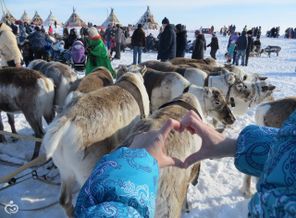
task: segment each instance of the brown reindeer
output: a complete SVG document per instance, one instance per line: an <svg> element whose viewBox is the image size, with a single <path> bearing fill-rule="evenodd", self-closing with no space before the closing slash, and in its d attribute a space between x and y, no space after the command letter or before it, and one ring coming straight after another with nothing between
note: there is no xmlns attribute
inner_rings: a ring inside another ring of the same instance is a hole
<svg viewBox="0 0 296 218"><path fill-rule="evenodd" d="M61 188L60 203L64 208L68 216L73 216L72 193L75 185L78 181L79 186L82 186L90 174L96 162L100 157L109 152L123 140L133 124L142 116L148 116L149 112L149 99L143 83L142 75L139 73L127 73L123 76L113 85L96 90L86 94L71 103L52 123L49 127L42 144L46 151L47 158L52 157L53 161L59 169L62 183Z"/></svg>
<svg viewBox="0 0 296 218"><path fill-rule="evenodd" d="M98 67L91 73L81 79L76 80L72 85L70 92L66 98L64 107L67 107L71 102L85 94L99 89L113 84L113 78L111 73L107 68L103 67Z"/></svg>
<svg viewBox="0 0 296 218"><path fill-rule="evenodd" d="M42 116L49 123L53 120L54 116L54 109L53 105L54 93L54 85L52 81L36 71L23 68L6 68L0 70L0 111L3 111L13 113L18 112L22 112L27 120L34 131L36 137L41 138L43 137L44 131L42 125ZM41 143L36 141L33 157L34 158L38 156ZM0 120L0 130L3 130L2 120ZM13 128L15 128L13 123Z"/></svg>
<svg viewBox="0 0 296 218"><path fill-rule="evenodd" d="M155 217L175 218L181 216L182 208L186 199L188 187L191 182L197 179L199 171L200 164L198 163L187 169L182 169L171 167L160 169L160 175L158 191L156 203L156 210ZM190 110L194 110L203 117L201 107L198 101L193 94L186 93L171 102L162 106L159 110L154 112L149 118L140 121L134 125L123 145L129 146L136 135L145 132L158 129L170 118L178 120L181 120L184 115ZM197 135L192 135L186 131L179 133L173 130L168 137L166 142L165 151L168 155L175 157L183 161L190 154L199 150L202 142L201 138Z"/></svg>

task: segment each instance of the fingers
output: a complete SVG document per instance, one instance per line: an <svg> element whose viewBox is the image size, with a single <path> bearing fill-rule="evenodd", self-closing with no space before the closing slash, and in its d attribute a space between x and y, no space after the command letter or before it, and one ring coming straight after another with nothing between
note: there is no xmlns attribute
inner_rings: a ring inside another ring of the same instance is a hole
<svg viewBox="0 0 296 218"><path fill-rule="evenodd" d="M202 160L202 157L199 152L195 152L197 153L194 153L187 157L184 162L183 165L184 168L187 168L193 164L197 162Z"/></svg>
<svg viewBox="0 0 296 218"><path fill-rule="evenodd" d="M163 137L165 141L171 131L172 129L179 130L181 126L180 122L173 119L169 119L169 121L168 119L164 125L163 125L159 131L159 132Z"/></svg>
<svg viewBox="0 0 296 218"><path fill-rule="evenodd" d="M164 155L159 163L158 163L160 168L162 168L170 166L174 166L180 168L184 168L184 164L183 161L180 160L174 157L170 157L166 155Z"/></svg>
<svg viewBox="0 0 296 218"><path fill-rule="evenodd" d="M192 110L190 110L187 114L190 116L192 116L196 118L196 119L201 121L201 117Z"/></svg>

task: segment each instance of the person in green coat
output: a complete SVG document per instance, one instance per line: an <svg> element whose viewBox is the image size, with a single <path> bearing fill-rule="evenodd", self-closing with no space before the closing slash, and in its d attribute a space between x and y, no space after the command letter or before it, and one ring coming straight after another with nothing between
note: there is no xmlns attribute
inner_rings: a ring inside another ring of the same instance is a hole
<svg viewBox="0 0 296 218"><path fill-rule="evenodd" d="M92 72L95 68L102 66L107 68L112 74L113 78L117 77L116 76L115 72L112 67L108 52L106 48L100 35L95 27L92 27L88 29L89 38L86 40L86 44L88 52L86 67L86 75L87 75Z"/></svg>

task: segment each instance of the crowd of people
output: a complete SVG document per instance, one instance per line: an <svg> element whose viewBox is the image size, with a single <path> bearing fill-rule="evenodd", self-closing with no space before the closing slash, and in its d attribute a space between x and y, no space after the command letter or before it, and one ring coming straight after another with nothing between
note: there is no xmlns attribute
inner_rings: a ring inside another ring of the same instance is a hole
<svg viewBox="0 0 296 218"><path fill-rule="evenodd" d="M4 22L1 29L4 33L8 32L17 35L17 44L14 49L18 51L17 58L25 62L26 67L34 59L54 60L70 64L70 60L74 63L85 64L87 74L92 70L99 65L105 66L114 74L110 61L121 58L121 52L124 51L127 45L127 38L131 38L130 48L133 50L133 64L139 64L142 60L142 52L153 51L158 51L157 59L161 61L167 61L176 57L184 57L186 52L189 50L186 26L181 24L174 25L170 23L169 19L165 17L162 21L162 25L158 36L154 37L151 33L147 36L141 24L136 27L130 37L131 28L118 25L109 24L106 29L90 24L86 27L82 27L79 32L74 28L70 29L64 28L62 37L54 31L55 26L50 26L46 31L43 26L33 26L26 23L20 23L18 27L14 25L7 26ZM259 54L261 50L261 44L260 40L261 32L261 26L253 27L248 30L246 25L241 33L237 32L235 24L227 27L225 26L220 29L220 34L225 36L229 35L227 50L225 54L226 62L237 65L247 66L251 51ZM195 31L195 38L191 45L192 51L191 59L204 59L204 55L207 47L210 47L210 55L214 60L219 47L219 41L214 30L214 25L209 30L211 37L211 41L207 44L202 28ZM279 27L274 27L268 32L268 36L277 37L279 33ZM286 29L286 37L295 39L296 35L293 28ZM12 57L6 58L10 66L18 65L21 63L19 60L12 63ZM104 61L101 60L104 55ZM8 35L13 38L11 34ZM16 49L18 45L19 49ZM5 39L2 44L6 41Z"/></svg>
<svg viewBox="0 0 296 218"><path fill-rule="evenodd" d="M260 53L261 49L260 35L257 35L255 41L253 38L253 31L251 30L247 31L243 30L241 33L237 32L232 33L229 38L227 48L227 53L225 54L227 61L227 63L231 63L237 65L239 64L239 60L241 60L241 66L247 66L251 51L252 52Z"/></svg>
<svg viewBox="0 0 296 218"><path fill-rule="evenodd" d="M266 213L274 217L292 217L296 212L295 183L295 158L296 112L293 113L280 129L251 126L247 127L242 131L237 139L228 139L203 122L198 115L191 111L180 121L170 120L159 130L141 134L132 144L130 148L120 148L102 159L122 161L123 166L129 167L127 163L120 159L119 152L133 152L139 155L143 164L152 168L154 173L144 175L140 173L133 175L121 172L121 180L135 180L140 184L149 184L150 191L156 195L157 190L156 185L158 168L170 166L185 168L200 160L211 158L235 157L234 163L238 170L248 174L260 177L256 193L252 198L249 204L249 217L265 217ZM33 27L27 24L20 24L17 32L6 23L0 22L0 48L1 58L5 60L8 66L15 67L21 67L24 61L26 65L32 60L38 58L49 60L54 56L51 52L50 48L58 36L54 34L53 27L49 27L48 31L37 26ZM129 34L119 25L109 25L105 31L98 31L98 27L81 28L79 35L74 28L69 31L65 28L61 39L64 43L63 48L72 50L73 47L80 45L86 48L82 55L87 54L86 68L85 72L89 75L97 66L103 66L110 70L115 78L115 73L111 65L112 53L116 52L114 58L120 59L122 48ZM235 31L235 25L231 25L227 30L230 34L227 47L227 54L228 62L237 65L241 62L241 66L247 66L250 52L261 47L260 37L261 33L260 27L249 30L245 27L241 33ZM162 21L162 26L159 38L157 59L161 61L167 61L177 57L184 57L187 44L187 34L185 26L181 24L175 26L170 23L169 19L165 17ZM201 150L195 152L182 162L170 157L163 153L163 147L170 131L174 130L179 131L189 131L193 134L198 134L203 138ZM211 49L210 54L212 58L216 59L216 53L219 48L218 38L213 31L211 41L208 45L203 32L196 30L192 56L193 59L204 59L204 52L209 46ZM142 52L149 42L140 23L131 36L131 44L133 51L133 64L141 63ZM82 190L77 201L75 212L77 216L84 215L103 214L103 202L87 207L89 194ZM121 209L125 214L129 212L125 203L108 201ZM106 177L114 175L121 171L126 172L126 168L114 168L107 172ZM272 37L277 37L280 28L272 28L271 33ZM104 167L102 162L98 162L96 168ZM259 152L256 149L264 144L264 149ZM88 179L87 184L95 185ZM256 163L250 162L255 157ZM132 213L139 213L136 209ZM94 177L98 175L91 175L90 178ZM19 35L18 40L15 34Z"/></svg>
<svg viewBox="0 0 296 218"><path fill-rule="evenodd" d="M278 38L280 34L279 35L280 31L280 27L279 26L277 27L273 27L268 31L267 32L266 36L272 38Z"/></svg>
<svg viewBox="0 0 296 218"><path fill-rule="evenodd" d="M296 28L295 28L289 27L291 28L287 28L285 31L285 38L292 39L296 39Z"/></svg>

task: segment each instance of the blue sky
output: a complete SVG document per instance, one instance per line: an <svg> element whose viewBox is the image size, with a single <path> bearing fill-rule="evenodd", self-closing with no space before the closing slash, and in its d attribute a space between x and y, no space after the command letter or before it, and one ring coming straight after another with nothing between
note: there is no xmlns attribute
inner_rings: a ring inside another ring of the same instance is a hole
<svg viewBox="0 0 296 218"><path fill-rule="evenodd" d="M261 25L265 30L275 26L281 26L281 31L289 26L296 27L296 0L246 0L242 1L238 0L38 0L5 0L6 6L16 18L20 18L25 9L31 18L34 14L35 10L45 19L48 15L51 9L54 15L61 21L65 22L72 12L73 5L83 20L92 22L100 25L104 20L109 12L111 7L113 7L117 16L123 25L136 23L145 11L148 4L157 21L160 23L164 16L168 17L171 23L181 23L186 25L188 29L195 29L201 26L207 27L213 24L215 28L219 28L224 25L236 24L240 30L246 24L248 27Z"/></svg>

